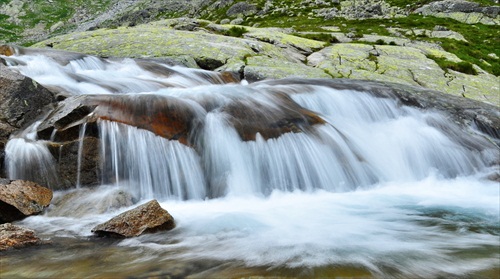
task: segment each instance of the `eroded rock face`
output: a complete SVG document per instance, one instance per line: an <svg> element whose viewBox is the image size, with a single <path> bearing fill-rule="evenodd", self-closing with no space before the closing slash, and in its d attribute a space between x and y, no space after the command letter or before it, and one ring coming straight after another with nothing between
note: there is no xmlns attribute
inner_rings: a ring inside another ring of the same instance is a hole
<svg viewBox="0 0 500 279"><path fill-rule="evenodd" d="M37 245L43 242L38 238L33 230L28 229L18 226L13 225L9 223L0 225L0 251L3 251L11 249L16 248L16 249L21 248L28 246Z"/></svg>
<svg viewBox="0 0 500 279"><path fill-rule="evenodd" d="M122 237L131 237L138 236L144 233L150 233L158 231L174 229L175 223L173 218L167 211L162 208L156 200L153 200L134 209L125 212L117 216L102 224L98 225L91 230L99 236Z"/></svg>
<svg viewBox="0 0 500 279"><path fill-rule="evenodd" d="M31 215L35 215L40 213L49 205L53 195L50 189L40 186L34 182L19 180L0 179L0 223L4 223L19 220Z"/></svg>
<svg viewBox="0 0 500 279"><path fill-rule="evenodd" d="M433 60L426 56L431 55L444 57L448 60L456 62L462 61L455 56L440 50L422 46L402 47L388 45L376 46L351 43L347 44L337 44L323 49L308 56L308 65L312 67L325 70L335 77L398 83L422 87L468 98L479 100L493 104L499 104L499 95L491 93L500 90L498 78L482 71L477 75L469 75L450 70L448 74Z"/></svg>

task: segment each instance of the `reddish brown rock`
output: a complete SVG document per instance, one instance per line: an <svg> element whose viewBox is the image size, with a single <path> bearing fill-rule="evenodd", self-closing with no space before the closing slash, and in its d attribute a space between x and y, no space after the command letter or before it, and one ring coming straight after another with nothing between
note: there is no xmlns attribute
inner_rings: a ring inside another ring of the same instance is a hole
<svg viewBox="0 0 500 279"><path fill-rule="evenodd" d="M115 217L104 223L98 225L91 230L99 236L122 237L131 237L138 236L144 233L150 233L165 230L169 230L175 228L175 223L173 218L166 210L162 208L156 200L151 201L131 210L125 212Z"/></svg>
<svg viewBox="0 0 500 279"><path fill-rule="evenodd" d="M0 45L0 55L10 56L14 55L15 51L13 47L8 45Z"/></svg>
<svg viewBox="0 0 500 279"><path fill-rule="evenodd" d="M0 251L4 251L9 249L18 248L22 248L28 246L41 244L43 242L35 235L35 231L18 226L8 223L0 225Z"/></svg>
<svg viewBox="0 0 500 279"><path fill-rule="evenodd" d="M16 180L0 179L0 223L13 222L11 221L19 220L31 215L35 215L40 213L49 205L53 195L52 191L35 183L30 181Z"/></svg>
<svg viewBox="0 0 500 279"><path fill-rule="evenodd" d="M264 139L277 138L286 133L298 133L310 129L313 125L326 123L323 119L313 112L303 108L285 94L278 93L271 96L275 101L272 107L264 107L262 104L252 100L247 100L235 101L225 106L222 110L226 113L230 115L230 120L238 133L241 139L245 141L254 141L258 132Z"/></svg>
<svg viewBox="0 0 500 279"><path fill-rule="evenodd" d="M136 96L93 96L86 99L86 104L93 106L98 105L93 114L99 118L126 124L150 131L162 137L172 140L177 140L184 144L188 144L188 133L190 132L196 113L191 105L180 99L165 96L151 95L140 95Z"/></svg>

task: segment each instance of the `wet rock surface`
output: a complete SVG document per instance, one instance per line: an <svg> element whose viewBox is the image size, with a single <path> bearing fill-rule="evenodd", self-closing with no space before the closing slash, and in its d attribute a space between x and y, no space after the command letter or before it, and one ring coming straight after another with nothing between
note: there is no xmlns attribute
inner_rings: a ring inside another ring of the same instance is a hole
<svg viewBox="0 0 500 279"><path fill-rule="evenodd" d="M36 118L42 113L44 107L54 102L55 101L54 94L46 89L35 81L30 78L16 72L1 64L0 65L0 118L12 127L19 128Z"/></svg>
<svg viewBox="0 0 500 279"><path fill-rule="evenodd" d="M43 113L45 107L53 103L55 100L54 94L30 78L20 74L8 68L4 64L0 63L0 175L4 174L4 166L5 146L11 134L15 132L25 125L31 122ZM7 55L12 53L10 48L0 49L0 53Z"/></svg>
<svg viewBox="0 0 500 279"><path fill-rule="evenodd" d="M0 251L3 251L13 249L17 249L29 246L37 245L42 244L41 239L37 237L34 231L20 226L13 225L10 223L0 224Z"/></svg>
<svg viewBox="0 0 500 279"><path fill-rule="evenodd" d="M16 180L0 179L0 223L4 223L19 220L31 215L35 215L40 213L49 205L53 195L51 190L44 187L40 186L33 182L20 180Z"/></svg>
<svg viewBox="0 0 500 279"><path fill-rule="evenodd" d="M56 216L60 216L80 218L86 216L95 216L95 214L101 214L119 209L125 207L129 207L133 205L133 199L131 194L122 189L110 186L111 187L88 187L59 192L56 193L50 207L47 211L47 215L52 217Z"/></svg>
<svg viewBox="0 0 500 279"><path fill-rule="evenodd" d="M138 236L144 233L149 233L173 229L176 226L173 218L166 210L162 208L156 200L152 200L131 210L125 212L113 218L108 221L93 228L92 231L99 236L120 237L131 237Z"/></svg>
<svg viewBox="0 0 500 279"><path fill-rule="evenodd" d="M500 112L496 106L471 99L463 98L419 87L395 83L373 81L361 80L354 81L347 79L339 79L329 80L325 79L309 80L299 80L301 79L289 80L284 80L268 81L265 83L276 84L285 84L289 83L300 84L313 84L326 86L342 90L352 90L364 92L369 92L375 96L387 98L396 98L404 105L415 107L428 110L436 110L446 114L454 122L467 127L473 127L489 136L498 146L500 143Z"/></svg>
<svg viewBox="0 0 500 279"><path fill-rule="evenodd" d="M52 144L49 149L56 160L59 184L57 186L57 190L71 188L77 185L92 186L98 184L100 179L100 156L99 152L100 140L95 137L83 137L85 138L65 142ZM80 160L80 165L74 164Z"/></svg>

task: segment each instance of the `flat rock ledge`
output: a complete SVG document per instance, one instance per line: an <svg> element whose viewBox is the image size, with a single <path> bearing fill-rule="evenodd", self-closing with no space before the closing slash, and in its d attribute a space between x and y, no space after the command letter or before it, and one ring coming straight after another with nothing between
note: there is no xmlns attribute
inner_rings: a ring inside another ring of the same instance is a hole
<svg viewBox="0 0 500 279"><path fill-rule="evenodd" d="M92 232L100 236L123 238L134 237L142 234L173 229L175 226L174 218L164 209L159 204L156 199L125 212L115 217L104 223L98 225L92 229Z"/></svg>
<svg viewBox="0 0 500 279"><path fill-rule="evenodd" d="M48 206L49 206L53 196L52 190L41 186L31 181L19 180L0 179L0 224L20 220L28 216L39 214Z"/></svg>
<svg viewBox="0 0 500 279"><path fill-rule="evenodd" d="M0 224L0 251L6 251L6 250L23 248L29 246L42 244L42 241L36 235L34 231L29 229L14 225L10 223Z"/></svg>

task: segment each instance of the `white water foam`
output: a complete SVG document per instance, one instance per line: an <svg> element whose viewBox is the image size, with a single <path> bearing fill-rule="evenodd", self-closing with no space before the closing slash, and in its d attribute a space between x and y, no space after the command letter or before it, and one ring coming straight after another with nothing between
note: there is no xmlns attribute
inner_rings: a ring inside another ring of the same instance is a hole
<svg viewBox="0 0 500 279"><path fill-rule="evenodd" d="M327 122L300 133L290 133L266 140L258 134L255 141L242 141L222 107L235 102L272 110L278 108L271 93L277 88L264 83L253 85L199 86L202 82L186 83L182 80L199 80L201 75L182 70L172 78L156 75L141 68L132 59L119 62L88 58L61 66L42 56L25 57L29 66L14 66L44 84L63 87L75 94L123 92L152 92L177 98L192 104L199 112L200 130L190 146L167 140L144 130L108 121L100 121L103 184L114 183L114 187L102 188L101 195L111 195L118 186L141 200L156 198L176 219L177 227L171 231L122 241L120 245L127 247L141 247L136 252L150 256L172 258L213 259L242 262L248 266L293 267L308 267L332 265L360 266L383 278L392 274L423 278L443 275L463 275L475 270L498 268L500 197L498 183L482 179L490 172L498 172L498 166L488 167L498 156L498 147L449 122L440 114L401 106L394 100L374 97L365 92L341 91L319 86L286 85L279 88L301 105L320 114ZM101 213L87 214L83 217L40 216L30 217L21 222L47 236L88 237L92 227L131 207ZM28 154L23 162L31 160L34 154L48 153L36 139L12 139L7 146L7 158L22 158L8 154ZM165 88L170 86L195 86L189 89ZM92 197L81 202L107 200Z"/></svg>
<svg viewBox="0 0 500 279"><path fill-rule="evenodd" d="M168 200L160 204L175 217L177 226L174 230L121 241L121 246L142 248L136 250L158 261L169 259L212 259L244 262L246 266L291 267L310 267L332 265L344 265L365 268L382 277L390 277L391 270L416 278L427 278L439 275L461 275L478 270L498 267L499 225L499 203L500 195L497 183L472 177L460 177L453 179L444 179L431 176L419 182L377 184L373 189L341 193L319 191L308 193L300 191L290 192L275 191L268 197L257 197L253 195L205 200L178 201ZM119 211L79 218L36 216L27 219L20 224L36 228L40 233L50 235L89 236L92 227L129 208L124 208ZM99 192L104 195L112 190L108 187Z"/></svg>

